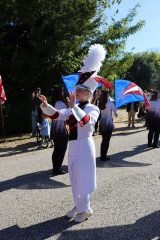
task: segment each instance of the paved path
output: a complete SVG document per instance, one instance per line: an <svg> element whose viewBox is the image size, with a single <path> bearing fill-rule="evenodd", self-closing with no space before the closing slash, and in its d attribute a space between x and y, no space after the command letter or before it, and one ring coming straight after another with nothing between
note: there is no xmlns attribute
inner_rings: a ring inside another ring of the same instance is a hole
<svg viewBox="0 0 160 240"><path fill-rule="evenodd" d="M124 121L114 132L111 142L109 152L111 160L107 162L100 162L99 157L99 152L101 136L95 136L94 138L97 150L97 183L98 187L95 193L93 193L91 201L94 214L86 223L75 224L71 221L69 222L64 215L73 206L68 174L62 176L50 177L51 167L51 157L52 149L38 150L36 145L33 139L11 142L0 145L0 176L1 180L0 187L1 192L0 197L0 240L40 240L44 239L75 240L146 240L155 240L160 239L160 182L159 178L160 168L160 149L148 149L146 144L147 136L147 130L139 126L143 124L138 123L136 129L129 129L125 128L126 123ZM65 165L67 165L67 159L65 158Z"/></svg>

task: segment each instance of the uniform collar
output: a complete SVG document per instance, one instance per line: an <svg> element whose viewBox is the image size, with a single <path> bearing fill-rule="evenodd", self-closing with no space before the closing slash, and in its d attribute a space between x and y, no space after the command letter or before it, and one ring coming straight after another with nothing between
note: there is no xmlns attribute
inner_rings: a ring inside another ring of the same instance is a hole
<svg viewBox="0 0 160 240"><path fill-rule="evenodd" d="M85 106L85 105L89 103L89 101L82 101L84 102L79 102L79 105L77 105L81 108Z"/></svg>

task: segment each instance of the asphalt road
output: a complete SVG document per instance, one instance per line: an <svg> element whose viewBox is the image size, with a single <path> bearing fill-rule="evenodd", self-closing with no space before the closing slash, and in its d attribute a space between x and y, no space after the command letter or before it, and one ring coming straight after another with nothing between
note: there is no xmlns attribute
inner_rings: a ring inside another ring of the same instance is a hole
<svg viewBox="0 0 160 240"><path fill-rule="evenodd" d="M160 170L160 149L147 149L147 130L139 125L134 129L128 129L122 124L121 128L116 128L113 134L110 145L109 152L111 160L106 162L101 162L99 158L99 152L101 139L100 135L94 137L97 151L97 190L91 196L91 206L94 211L94 215L87 221L76 225L73 221L68 221L64 214L73 206L70 184L68 174L54 177L50 176L52 166L51 159L52 147L44 150L39 150L33 139L18 141L12 141L6 144L0 144L0 177L1 181L0 186L0 240L40 240L44 239L75 240L143 240L155 240L160 239L160 182L159 178ZM64 162L64 168L67 168L67 153Z"/></svg>

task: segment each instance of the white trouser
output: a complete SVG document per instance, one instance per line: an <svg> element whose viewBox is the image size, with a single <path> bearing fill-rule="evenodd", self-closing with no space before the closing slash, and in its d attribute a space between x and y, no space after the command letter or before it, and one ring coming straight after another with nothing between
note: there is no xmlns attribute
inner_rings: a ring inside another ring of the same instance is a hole
<svg viewBox="0 0 160 240"><path fill-rule="evenodd" d="M73 196L73 197L75 205L77 209L77 212L80 213L85 212L90 210L90 195L88 194L84 196L77 195L77 197L74 193Z"/></svg>

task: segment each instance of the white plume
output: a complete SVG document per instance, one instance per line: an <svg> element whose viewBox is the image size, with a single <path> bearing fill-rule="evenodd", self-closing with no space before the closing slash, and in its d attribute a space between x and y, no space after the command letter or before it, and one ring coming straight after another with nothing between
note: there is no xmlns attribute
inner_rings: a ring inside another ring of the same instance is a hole
<svg viewBox="0 0 160 240"><path fill-rule="evenodd" d="M95 72L92 76L98 75L97 74L99 71L102 65L103 60L104 61L106 53L107 53L106 49L102 46L104 45L98 44L93 44L95 45L91 45L91 48L90 46L88 54L85 58L83 62L84 65L81 67L80 72L86 72L95 71Z"/></svg>

